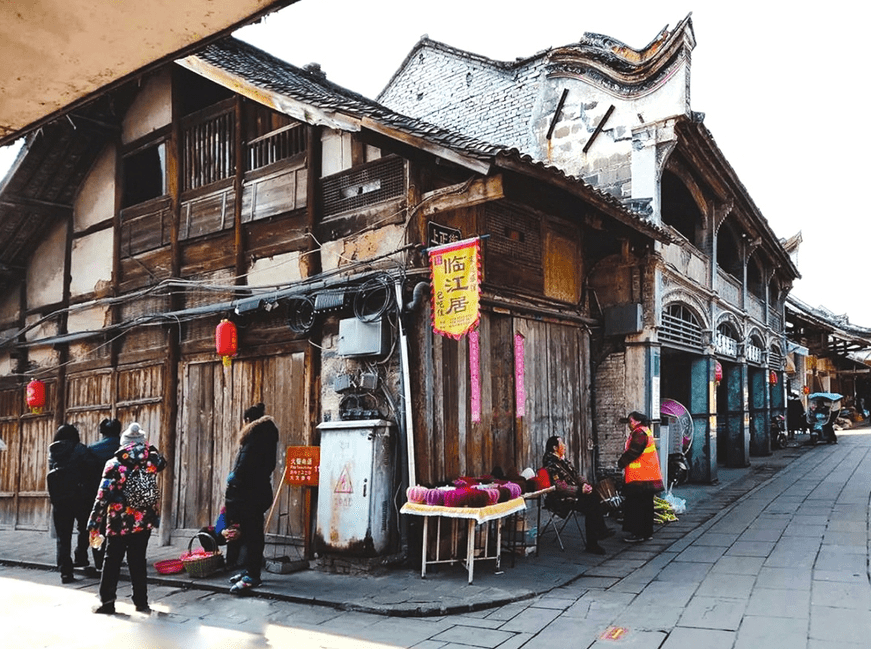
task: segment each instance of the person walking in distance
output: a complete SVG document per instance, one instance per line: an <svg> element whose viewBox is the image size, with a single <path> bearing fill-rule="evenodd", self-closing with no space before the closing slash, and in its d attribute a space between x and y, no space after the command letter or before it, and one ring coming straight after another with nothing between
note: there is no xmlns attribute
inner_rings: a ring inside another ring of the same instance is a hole
<svg viewBox="0 0 871 649"><path fill-rule="evenodd" d="M654 495L663 489L663 481L653 435L649 428L650 421L645 414L633 410L625 420L630 429L624 451L618 461L618 466L623 469L625 478L623 512L624 516L623 529L629 534L624 538L625 542L634 543L648 540L652 537L654 521Z"/></svg>
<svg viewBox="0 0 871 649"><path fill-rule="evenodd" d="M101 439L88 446L91 468L86 486L89 490L88 495L89 501L88 505L89 511L95 501L101 482L106 463L113 458L120 444L121 424L119 420L106 418L101 421L99 427ZM104 547L92 548L95 570L101 572L105 553ZM100 534L105 536L105 529L101 529Z"/></svg>
<svg viewBox="0 0 871 649"><path fill-rule="evenodd" d="M264 515L271 504L273 495L271 477L276 467L279 433L272 417L266 416L263 402L246 409L243 416L244 424L239 433L239 448L233 468L228 477L225 499L226 517L230 525L238 523L241 552L244 556L245 570L231 578L231 593L238 594L261 584L261 574L265 544Z"/></svg>
<svg viewBox="0 0 871 649"><path fill-rule="evenodd" d="M100 485L88 524L92 548L102 544L101 530L105 528L106 550L99 591L101 603L93 612L104 614L114 614L118 580L122 561L126 555L132 586L132 598L137 612L151 613L148 602L146 552L151 531L159 526L160 498L155 475L166 467L166 460L154 446L148 445L145 433L138 423L133 423L121 434L120 445L112 459L106 463Z"/></svg>
<svg viewBox="0 0 871 649"><path fill-rule="evenodd" d="M66 422L58 428L49 449L49 472L47 476L47 483L52 509L52 516L56 534L56 562L63 583L74 583L73 566L88 566L88 540L87 523L90 504L90 492L85 486L90 466L87 448L81 443L78 428ZM75 551L75 561L70 557L74 524L77 528L77 541Z"/></svg>

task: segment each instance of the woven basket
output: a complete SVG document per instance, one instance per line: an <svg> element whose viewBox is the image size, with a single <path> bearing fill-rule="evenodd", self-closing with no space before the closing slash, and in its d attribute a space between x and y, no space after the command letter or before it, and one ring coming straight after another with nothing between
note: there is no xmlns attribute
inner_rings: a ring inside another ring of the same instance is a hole
<svg viewBox="0 0 871 649"><path fill-rule="evenodd" d="M217 548L215 541L209 534L200 532L189 540L188 552L182 554L180 558L185 570L191 577L200 578L207 577L222 569L224 565L223 556ZM201 548L197 550L191 550L195 540L199 541Z"/></svg>

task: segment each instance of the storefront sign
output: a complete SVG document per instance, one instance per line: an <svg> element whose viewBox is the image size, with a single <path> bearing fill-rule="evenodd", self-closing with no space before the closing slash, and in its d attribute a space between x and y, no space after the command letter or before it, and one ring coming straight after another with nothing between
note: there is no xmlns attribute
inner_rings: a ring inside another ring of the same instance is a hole
<svg viewBox="0 0 871 649"><path fill-rule="evenodd" d="M515 334L514 342L515 376L515 405L516 417L520 418L525 416L525 403L526 399L525 390L525 368L524 345L524 336L519 332Z"/></svg>
<svg viewBox="0 0 871 649"><path fill-rule="evenodd" d="M429 249L432 283L433 304L432 309L433 329L435 333L458 339L477 326L479 318L480 269L479 238L474 238Z"/></svg>
<svg viewBox="0 0 871 649"><path fill-rule="evenodd" d="M462 237L462 232L458 229L434 223L430 221L428 224L428 247L440 246L445 244L454 243L460 241Z"/></svg>
<svg viewBox="0 0 871 649"><path fill-rule="evenodd" d="M470 376L470 396L471 416L472 422L480 422L481 416L481 398L480 375L480 356L479 333L477 329L469 331L469 354Z"/></svg>
<svg viewBox="0 0 871 649"><path fill-rule="evenodd" d="M288 446L286 452L286 459L284 481L288 486L319 486L320 447L314 446Z"/></svg>

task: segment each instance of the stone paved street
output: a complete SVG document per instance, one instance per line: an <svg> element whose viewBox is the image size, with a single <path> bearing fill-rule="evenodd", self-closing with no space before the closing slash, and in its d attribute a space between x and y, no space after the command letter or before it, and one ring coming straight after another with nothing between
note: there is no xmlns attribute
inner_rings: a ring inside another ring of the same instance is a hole
<svg viewBox="0 0 871 649"><path fill-rule="evenodd" d="M149 618L136 614L129 603L129 585L121 584L118 617L84 615L96 602L96 579L82 579L72 587L60 585L57 573L45 569L52 542L45 533L0 531L0 621L27 647L72 646L92 647L94 634L125 641L129 647L381 647L534 649L541 647L663 649L720 648L811 649L867 647L871 633L871 588L868 571L871 429L864 427L841 433L839 445L789 449L769 458L754 458L754 467L724 474L730 482L717 486L691 486L678 491L691 506L680 521L659 529L651 542L632 546L620 543L619 534L606 542L609 555L599 558L562 553L546 538L539 558L525 558L497 574L482 568L473 585L466 585L463 570L446 569L422 580L414 570L397 570L369 579L309 572L269 576L258 597L238 599L226 594L226 575L196 582L184 577L174 580L154 578L149 591L156 612ZM171 548L150 548L150 555L175 551ZM384 597L385 592L404 593L403 597Z"/></svg>

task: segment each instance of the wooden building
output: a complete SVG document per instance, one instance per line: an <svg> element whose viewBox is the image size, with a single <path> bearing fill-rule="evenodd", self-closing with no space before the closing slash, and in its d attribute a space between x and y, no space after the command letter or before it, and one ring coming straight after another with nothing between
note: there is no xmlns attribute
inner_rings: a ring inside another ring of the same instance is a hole
<svg viewBox="0 0 871 649"><path fill-rule="evenodd" d="M45 482L47 448L55 428L65 420L77 424L86 443L95 441L102 417L139 422L170 460L163 475L163 542L215 521L244 408L262 400L280 428L282 446L318 445L320 423L375 415L395 424L395 454L391 463L396 508L402 504L407 481L432 484L501 467L538 468L546 437L564 435L582 471L592 476L595 443L591 425L591 345L602 315L586 287L589 272L601 259L619 257L669 239L663 228L640 219L614 198L506 147L496 146L402 115L329 82L317 68L300 69L232 38L143 76L48 125L30 137L0 190L0 435L8 447L0 453L0 525L21 529L48 529L49 511ZM483 236L479 338L480 422L471 418L469 342L434 335L430 325L429 268L424 250L440 240ZM275 539L298 542L306 523L300 489L284 489L269 531ZM227 367L215 353L215 328L223 318L235 322L239 335L239 352ZM380 347L341 349L354 321L381 327ZM45 382L49 399L41 414L26 409L23 388L33 377ZM523 404L515 403L517 372L522 372L526 389Z"/></svg>
<svg viewBox="0 0 871 649"><path fill-rule="evenodd" d="M704 114L693 110L690 99L691 53L697 43L689 15L673 28L663 30L646 46L637 50L607 35L585 33L579 41L507 62L497 61L424 38L410 52L377 99L393 109L487 141L516 148L530 158L580 178L643 214L645 222L668 231L671 240L601 260L586 279L604 314L604 337L594 356L595 428L602 470L615 473L627 431L618 420L631 410L643 410L658 422L663 399L678 400L692 415L694 434L689 456L693 481L716 482L718 465L747 466L751 455L770 454L769 423L771 415L784 410L785 299L799 271L704 124Z"/></svg>

